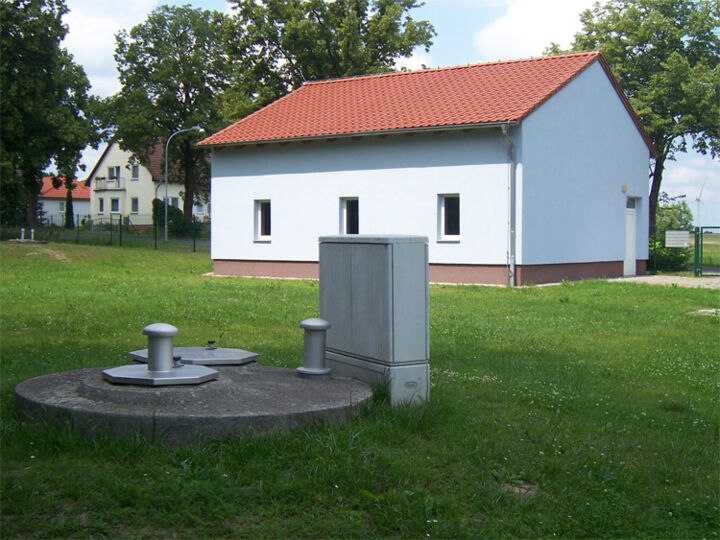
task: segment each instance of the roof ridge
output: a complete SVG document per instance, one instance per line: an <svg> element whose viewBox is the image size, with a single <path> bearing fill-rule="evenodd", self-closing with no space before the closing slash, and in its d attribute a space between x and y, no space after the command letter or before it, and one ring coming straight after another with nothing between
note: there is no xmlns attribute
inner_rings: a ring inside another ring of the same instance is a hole
<svg viewBox="0 0 720 540"><path fill-rule="evenodd" d="M373 74L367 74L307 81L301 86L320 85L325 84L340 83L372 78L380 78L404 76L423 73L442 72L480 67L485 66L500 65L527 62L533 62L585 56L590 57L597 57L601 55L600 50L593 50L591 51L585 51L546 56L531 57L516 59L501 60L431 68L406 71L395 71Z"/></svg>

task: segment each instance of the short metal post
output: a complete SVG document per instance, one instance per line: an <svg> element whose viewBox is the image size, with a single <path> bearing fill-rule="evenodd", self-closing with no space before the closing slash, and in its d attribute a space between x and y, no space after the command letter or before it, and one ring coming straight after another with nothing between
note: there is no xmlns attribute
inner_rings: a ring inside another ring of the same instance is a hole
<svg viewBox="0 0 720 540"><path fill-rule="evenodd" d="M34 229L31 228L30 231L30 240L33 241L34 241Z"/></svg>
<svg viewBox="0 0 720 540"><path fill-rule="evenodd" d="M164 323L154 323L144 328L142 333L148 336L148 371L160 372L172 370L174 366L173 353L173 338L178 332L177 328L171 325Z"/></svg>
<svg viewBox="0 0 720 540"><path fill-rule="evenodd" d="M299 376L309 378L321 378L326 379L330 377L331 368L326 368L325 357L326 331L331 327L330 322L317 318L311 318L302 321L299 326L304 329L304 364L296 370Z"/></svg>
<svg viewBox="0 0 720 540"><path fill-rule="evenodd" d="M25 239L25 228L20 228L20 236L19 240L22 241L26 240Z"/></svg>

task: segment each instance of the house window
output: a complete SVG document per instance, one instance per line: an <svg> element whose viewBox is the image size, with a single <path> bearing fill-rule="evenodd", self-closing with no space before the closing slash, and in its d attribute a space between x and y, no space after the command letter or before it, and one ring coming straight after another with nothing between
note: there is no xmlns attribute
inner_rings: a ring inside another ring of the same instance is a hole
<svg viewBox="0 0 720 540"><path fill-rule="evenodd" d="M139 199L138 197L134 197L132 198L131 199L131 213L138 213L139 211Z"/></svg>
<svg viewBox="0 0 720 540"><path fill-rule="evenodd" d="M203 201L197 201L195 204L195 213L202 214L204 210L204 206L202 202Z"/></svg>
<svg viewBox="0 0 720 540"><path fill-rule="evenodd" d="M66 207L66 202L64 201L59 201L58 205L60 214L61 213L65 213Z"/></svg>
<svg viewBox="0 0 720 540"><path fill-rule="evenodd" d="M170 205L174 207L179 208L179 198L177 197L171 197L170 201Z"/></svg>
<svg viewBox="0 0 720 540"><path fill-rule="evenodd" d="M131 180L135 180L135 181L139 179L139 166L138 164L135 164L131 165Z"/></svg>
<svg viewBox="0 0 720 540"><path fill-rule="evenodd" d="M99 214L103 214L104 212L104 200L103 198L99 198L98 201L98 212Z"/></svg>
<svg viewBox="0 0 720 540"><path fill-rule="evenodd" d="M443 241L459 241L460 237L460 203L458 194L444 194L438 196L438 240Z"/></svg>
<svg viewBox="0 0 720 540"><path fill-rule="evenodd" d="M358 198L340 198L340 230L341 234L359 234L359 205Z"/></svg>
<svg viewBox="0 0 720 540"><path fill-rule="evenodd" d="M270 241L271 237L271 200L257 200L254 202L255 232L255 241Z"/></svg>
<svg viewBox="0 0 720 540"><path fill-rule="evenodd" d="M112 198L110 199L111 205L110 211L112 212L116 212L116 213L120 211L119 198Z"/></svg>
<svg viewBox="0 0 720 540"><path fill-rule="evenodd" d="M118 166L110 166L112 167L108 167L108 178L111 179L118 179L120 176L120 167Z"/></svg>

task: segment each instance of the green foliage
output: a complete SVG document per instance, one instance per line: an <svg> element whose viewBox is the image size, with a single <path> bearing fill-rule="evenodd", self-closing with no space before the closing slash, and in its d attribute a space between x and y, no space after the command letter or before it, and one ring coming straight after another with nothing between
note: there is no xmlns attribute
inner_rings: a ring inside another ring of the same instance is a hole
<svg viewBox="0 0 720 540"><path fill-rule="evenodd" d="M24 202L28 204L27 221L31 226L37 223L39 178L43 169L54 159L60 174L73 178L78 166L81 150L88 144L96 144L98 140L87 94L89 83L82 67L74 63L73 58L61 44L68 31L61 18L68 12L64 0L6 0L0 3L0 50L0 78L2 82L0 108L3 124L0 134L0 174L3 178L16 177L2 182L9 188L8 195L14 201L20 201L17 192L21 185L25 192ZM10 206L5 200L2 207ZM0 197L5 198L5 189Z"/></svg>
<svg viewBox="0 0 720 540"><path fill-rule="evenodd" d="M65 244L23 245L0 242L1 361L2 529L4 538L67 538L92 537L171 538L456 538L715 538L719 529L718 496L718 317L692 314L698 309L717 307L717 291L587 280L556 287L519 288L434 286L430 287L431 401L422 407L393 407L377 402L343 427L316 427L291 433L167 447L136 441L118 442L99 436L86 442L65 426L25 424L15 412L13 389L21 380L47 373L128 363L127 352L146 346L141 329L152 321L167 321L178 327L177 346L198 346L215 337L220 347L238 347L259 352L261 365L293 368L302 364L302 332L297 322L317 313L318 283L310 280L279 280L208 277L212 261L205 255ZM511 490L534 485L538 496L526 498Z"/></svg>
<svg viewBox="0 0 720 540"><path fill-rule="evenodd" d="M142 162L147 163L150 150L159 142L163 144L172 133L198 124L208 131L214 131L224 126L219 113L219 95L228 85L229 63L223 48L221 28L228 22L224 14L184 6L178 7L162 6L151 12L145 22L132 28L130 32L122 31L117 35L115 57L122 87L118 94L108 99L103 105L105 122L115 126L115 134L121 146L139 157ZM171 169L169 174L184 184L184 213L190 219L193 201L198 192L209 190L209 166L207 160L207 151L192 147L201 136L197 131L179 134L171 140L169 149Z"/></svg>
<svg viewBox="0 0 720 540"><path fill-rule="evenodd" d="M687 202L674 200L668 197L666 193L661 193L660 204L657 209L655 236L651 238L649 267L654 270L667 271L679 271L686 270L691 261L692 254L692 248L677 248L665 247L665 232L669 230L679 230L690 231L693 227L693 215Z"/></svg>
<svg viewBox="0 0 720 540"><path fill-rule="evenodd" d="M169 204L167 208L168 222L168 233L174 237L188 237L199 233L201 229L201 224L196 222L193 217L189 220L186 218L182 210ZM165 218L165 206L162 200L158 199L154 199L152 203L153 208L152 211L154 224L160 228L164 228Z"/></svg>
<svg viewBox="0 0 720 540"><path fill-rule="evenodd" d="M306 81L392 71L397 57L409 57L416 46L430 47L434 29L428 21L414 21L407 13L421 3L417 0L338 0L331 2L320 0L269 0L261 3L251 0L231 0L236 13L232 25L226 26L226 39L229 43L229 53L235 62L237 83L224 97L226 119L234 120L302 85Z"/></svg>
<svg viewBox="0 0 720 540"><path fill-rule="evenodd" d="M576 35L572 47L574 51L600 49L607 60L629 100L640 117L657 151L652 168L652 184L650 198L650 230L652 234L665 163L678 152L686 151L689 141L700 154L709 152L714 156L720 154L720 68L720 3L716 0L610 0L582 13L583 30Z"/></svg>

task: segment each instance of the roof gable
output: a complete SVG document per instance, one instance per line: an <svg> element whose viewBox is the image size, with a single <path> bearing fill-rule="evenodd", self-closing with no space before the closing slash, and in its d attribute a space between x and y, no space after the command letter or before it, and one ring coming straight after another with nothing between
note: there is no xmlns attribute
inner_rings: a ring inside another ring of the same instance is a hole
<svg viewBox="0 0 720 540"><path fill-rule="evenodd" d="M518 123L592 63L603 58L598 51L407 72L400 72L311 82L203 140L200 145L240 144L424 129L445 129L511 122ZM647 137L606 64L603 60L602 65L648 143Z"/></svg>

